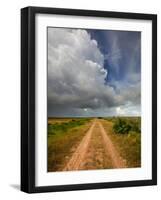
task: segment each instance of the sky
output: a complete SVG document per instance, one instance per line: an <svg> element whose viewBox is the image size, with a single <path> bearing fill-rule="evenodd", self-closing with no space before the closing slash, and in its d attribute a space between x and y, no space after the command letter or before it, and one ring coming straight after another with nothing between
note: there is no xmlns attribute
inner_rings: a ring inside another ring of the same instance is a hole
<svg viewBox="0 0 161 200"><path fill-rule="evenodd" d="M123 116L141 116L141 33L133 31L99 30L91 29L78 29L60 28L48 27L48 85L48 116L59 117L90 117Z"/></svg>

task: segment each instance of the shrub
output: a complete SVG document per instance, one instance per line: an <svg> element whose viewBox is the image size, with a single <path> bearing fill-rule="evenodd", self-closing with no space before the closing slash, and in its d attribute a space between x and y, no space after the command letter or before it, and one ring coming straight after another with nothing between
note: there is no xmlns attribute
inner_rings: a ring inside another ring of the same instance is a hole
<svg viewBox="0 0 161 200"><path fill-rule="evenodd" d="M135 118L125 117L123 118L119 118L115 119L113 127L114 132L117 133L126 134L124 133L129 133L129 131L131 131L137 133L141 133L141 118Z"/></svg>
<svg viewBox="0 0 161 200"><path fill-rule="evenodd" d="M135 132L139 132L140 134L141 130L141 121L137 120L133 121L131 121L132 130L131 128L131 130Z"/></svg>
<svg viewBox="0 0 161 200"><path fill-rule="evenodd" d="M123 134L128 133L131 129L132 128L130 124L128 124L128 122L126 120L119 118L115 121L113 128L115 133L118 133Z"/></svg>

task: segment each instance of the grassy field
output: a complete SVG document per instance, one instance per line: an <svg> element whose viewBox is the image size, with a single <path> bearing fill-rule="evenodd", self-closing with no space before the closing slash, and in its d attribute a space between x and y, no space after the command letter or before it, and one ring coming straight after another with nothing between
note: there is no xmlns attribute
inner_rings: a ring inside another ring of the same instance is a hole
<svg viewBox="0 0 161 200"><path fill-rule="evenodd" d="M89 122L92 121L88 118L73 118L75 119L69 118L49 118L48 121L48 171L60 171L64 167L64 163L68 161L70 156L74 151L76 147L79 143L89 128L91 123Z"/></svg>
<svg viewBox="0 0 161 200"><path fill-rule="evenodd" d="M104 118L106 119L102 120L102 123L106 131L115 145L121 156L122 157L126 160L126 163L127 167L140 167L141 165L141 118L139 117L113 117L109 118Z"/></svg>
<svg viewBox="0 0 161 200"><path fill-rule="evenodd" d="M71 157L84 137L94 121L96 120L97 124L94 128L92 132L92 136L90 142L88 154L91 155L85 162L87 166L91 164L92 157L94 161L100 154L99 161L102 160L99 166L103 166L103 161L107 160L111 162L106 153L103 153L103 143L101 134L98 122L102 124L107 134L121 157L125 162L128 168L141 166L141 117L109 117L105 118L99 117L98 119L88 118L48 118L48 172L57 171L62 171L67 163L68 163ZM111 163L109 163L107 168L113 168ZM90 165L95 167L97 163L94 163Z"/></svg>

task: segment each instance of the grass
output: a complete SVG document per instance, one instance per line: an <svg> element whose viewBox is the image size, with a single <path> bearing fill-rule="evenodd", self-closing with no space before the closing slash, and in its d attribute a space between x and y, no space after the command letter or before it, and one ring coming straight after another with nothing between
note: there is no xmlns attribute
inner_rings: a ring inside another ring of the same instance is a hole
<svg viewBox="0 0 161 200"><path fill-rule="evenodd" d="M58 118L48 117L48 124L60 123L69 122L73 119L69 118Z"/></svg>
<svg viewBox="0 0 161 200"><path fill-rule="evenodd" d="M88 121L90 120L86 118L87 119L72 119L71 121L65 122L60 123L60 122L53 123L49 122L48 125L48 135L62 134L66 133L69 129L80 126L84 124Z"/></svg>
<svg viewBox="0 0 161 200"><path fill-rule="evenodd" d="M51 119L49 120L48 129L48 171L61 171L64 166L62 165L66 162L67 162L74 149L78 144L81 140L87 131L90 126L90 119L86 118L80 118L78 119L72 119L68 121L63 121L65 119L62 119L63 123L62 121L61 123L59 122L59 124L56 120L52 119L52 123L51 124ZM62 120L60 119L58 120L60 121Z"/></svg>
<svg viewBox="0 0 161 200"><path fill-rule="evenodd" d="M137 128L140 127L141 121L142 120L138 117L129 117L127 118L122 118L122 120L126 120L126 124L130 123L131 129L127 131L129 132L123 134L118 132L116 133L115 131L114 124L117 123L117 118L113 119L110 118L110 122L108 119L104 120L102 120L102 122L107 133L110 137L117 149L120 154L121 157L126 160L126 163L127 167L140 167L141 165L141 134L140 129Z"/></svg>
<svg viewBox="0 0 161 200"><path fill-rule="evenodd" d="M48 172L57 171L62 171L66 164L69 160L71 156L75 151L78 145L90 127L92 122L92 118L49 118L48 121ZM107 133L111 139L115 146L121 157L126 160L126 166L130 168L131 167L141 167L141 118L137 117L111 117L109 118L99 118L101 121ZM117 122L119 129L122 125L124 130L128 130L124 128L125 125L129 125L130 127L129 131L117 132L115 131L114 126ZM95 136L95 141L97 145L99 138ZM121 123L119 122L117 121L121 120Z"/></svg>
<svg viewBox="0 0 161 200"><path fill-rule="evenodd" d="M141 118L137 117L139 118L134 117L136 118L129 118L131 117L126 118L122 117L117 117L119 118L115 119L113 127L114 132L117 133L125 134L130 132L131 131L139 133L141 133Z"/></svg>

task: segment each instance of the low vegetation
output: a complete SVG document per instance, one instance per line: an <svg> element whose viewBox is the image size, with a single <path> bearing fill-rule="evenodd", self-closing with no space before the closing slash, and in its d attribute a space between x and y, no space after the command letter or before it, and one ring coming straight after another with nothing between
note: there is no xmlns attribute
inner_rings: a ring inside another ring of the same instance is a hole
<svg viewBox="0 0 161 200"><path fill-rule="evenodd" d="M69 120L61 119L63 120L59 119L54 120L54 118L48 120L48 171L60 171L63 169L64 165L68 160L71 155L75 149L74 149L79 143L83 137L90 126L90 119L86 118L71 119Z"/></svg>
<svg viewBox="0 0 161 200"><path fill-rule="evenodd" d="M71 121L59 123L58 122L54 123L48 123L48 135L62 134L66 133L69 129L80 126L84 124L90 120L87 118L83 119L72 119Z"/></svg>
<svg viewBox="0 0 161 200"><path fill-rule="evenodd" d="M141 118L139 117L112 117L108 118L106 118L103 123L106 131L115 145L115 146L120 153L121 157L126 160L126 163L127 167L140 167L141 165Z"/></svg>
<svg viewBox="0 0 161 200"><path fill-rule="evenodd" d="M113 129L115 133L125 134L130 132L131 131L139 133L141 132L141 122L140 118L117 118L114 122Z"/></svg>
<svg viewBox="0 0 161 200"><path fill-rule="evenodd" d="M49 118L48 121L48 172L57 171L62 171L66 165L77 148L80 142L83 138L87 132L93 122L93 118ZM125 161L127 167L141 167L141 117L111 117L105 118L99 117L98 121L99 120L105 128L106 132L110 138L120 155ZM99 136L95 135L97 139L94 141L99 143ZM96 152L99 149L95 149Z"/></svg>

